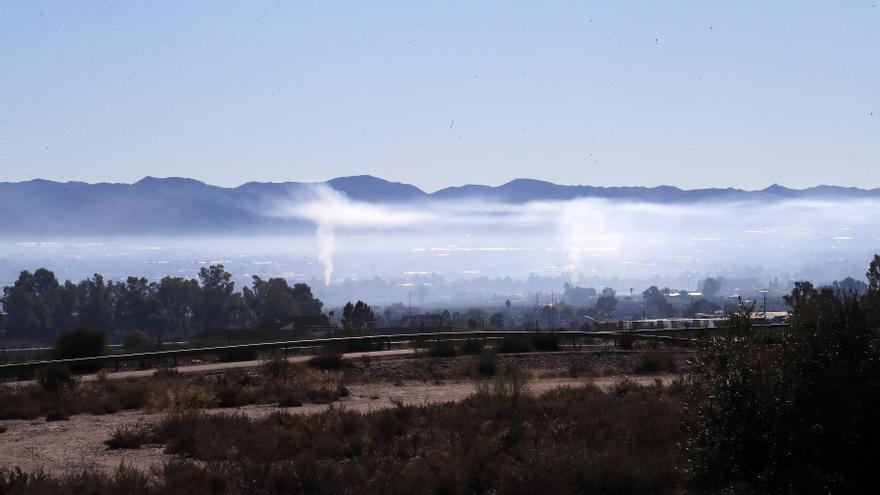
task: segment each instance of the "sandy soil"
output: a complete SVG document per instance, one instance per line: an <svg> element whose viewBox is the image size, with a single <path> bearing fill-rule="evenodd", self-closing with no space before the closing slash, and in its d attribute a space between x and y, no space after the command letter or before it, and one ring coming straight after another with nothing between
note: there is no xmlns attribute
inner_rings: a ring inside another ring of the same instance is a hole
<svg viewBox="0 0 880 495"><path fill-rule="evenodd" d="M0 434L0 469L18 466L27 471L42 470L53 473L77 471L84 467L111 470L124 463L146 470L161 466L169 457L162 453L162 446L149 446L136 450L106 450L103 441L109 438L115 429L126 426L155 424L162 419L162 414L148 414L132 411L100 416L84 415L72 416L69 421L49 422L42 420L9 420L0 422L8 431ZM436 403L462 400L475 392L474 381L455 381L442 383L406 382L400 384L380 383L353 385L349 387L351 395L332 405L363 412L390 407L398 400L406 404ZM604 388L612 386L624 376L592 378L538 378L529 383L530 393L540 393L557 387L574 386L591 383ZM322 411L331 406L307 404L296 408L281 408L270 405L256 405L233 409L210 409L214 413L237 413L260 417L279 410L297 414L308 414ZM640 383L648 384L659 378L665 383L672 381L675 375L635 376L630 378Z"/></svg>

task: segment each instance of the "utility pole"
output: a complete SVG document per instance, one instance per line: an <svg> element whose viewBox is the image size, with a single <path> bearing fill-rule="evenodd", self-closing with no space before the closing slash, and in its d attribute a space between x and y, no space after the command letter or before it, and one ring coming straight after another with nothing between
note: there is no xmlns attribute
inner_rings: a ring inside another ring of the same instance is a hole
<svg viewBox="0 0 880 495"><path fill-rule="evenodd" d="M758 292L762 293L763 297L763 316L766 321L767 315L766 300L769 289L762 289Z"/></svg>
<svg viewBox="0 0 880 495"><path fill-rule="evenodd" d="M551 290L551 303L549 311L549 328L551 331L554 329L553 318L554 320L554 315L555 295L554 291Z"/></svg>

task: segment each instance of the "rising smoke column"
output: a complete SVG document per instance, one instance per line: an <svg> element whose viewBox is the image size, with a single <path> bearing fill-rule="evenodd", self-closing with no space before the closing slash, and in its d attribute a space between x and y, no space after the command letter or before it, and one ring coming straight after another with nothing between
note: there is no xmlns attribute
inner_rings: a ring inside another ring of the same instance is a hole
<svg viewBox="0 0 880 495"><path fill-rule="evenodd" d="M333 272L333 256L336 248L335 244L334 229L329 222L317 223L316 234L316 240L318 244L318 258L324 268L324 280L325 286L329 286Z"/></svg>
<svg viewBox="0 0 880 495"><path fill-rule="evenodd" d="M318 245L318 258L324 269L324 284L330 285L334 269L334 257L337 249L336 234L339 229L360 230L390 229L411 226L435 220L434 216L424 212L416 212L410 209L403 209L395 205L379 205L351 200L343 194L323 184L316 184L287 204L276 205L272 210L274 215L305 219L314 223L316 227L316 241Z"/></svg>

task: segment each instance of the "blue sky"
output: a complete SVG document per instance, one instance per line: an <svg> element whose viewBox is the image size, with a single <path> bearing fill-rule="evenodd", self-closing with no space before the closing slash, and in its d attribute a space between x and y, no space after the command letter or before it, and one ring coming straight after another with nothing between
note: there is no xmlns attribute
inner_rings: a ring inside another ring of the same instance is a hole
<svg viewBox="0 0 880 495"><path fill-rule="evenodd" d="M0 182L39 178L130 183L144 176L189 176L219 185L236 185L249 181L317 180L364 173L415 184L427 190L467 183L499 184L521 176L570 184L764 187L775 182L799 188L823 183L869 187L880 185L880 0L835 2L273 2L261 4L190 2L0 2Z"/></svg>

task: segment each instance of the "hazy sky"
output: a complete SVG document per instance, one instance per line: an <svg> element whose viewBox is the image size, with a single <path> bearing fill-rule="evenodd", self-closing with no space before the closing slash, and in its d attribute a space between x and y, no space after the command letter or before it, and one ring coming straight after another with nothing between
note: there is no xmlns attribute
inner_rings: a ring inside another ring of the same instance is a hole
<svg viewBox="0 0 880 495"><path fill-rule="evenodd" d="M194 177L213 184L234 185L249 181L318 180L365 173L415 184L428 190L467 183L499 184L520 176L571 184L765 187L773 181L799 188L820 183L880 187L880 0L836 2L413 2L269 2L264 4L197 2L0 2L0 182L34 179L132 182L146 175Z"/></svg>

